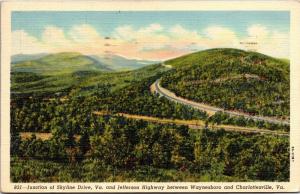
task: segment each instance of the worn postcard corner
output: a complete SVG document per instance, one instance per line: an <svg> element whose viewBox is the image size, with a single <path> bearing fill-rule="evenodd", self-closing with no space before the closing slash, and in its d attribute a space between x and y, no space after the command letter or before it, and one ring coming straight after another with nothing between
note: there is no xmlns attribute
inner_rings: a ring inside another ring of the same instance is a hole
<svg viewBox="0 0 300 194"><path fill-rule="evenodd" d="M296 1L161 1L121 1L3 1L1 5L1 191L18 193L66 192L70 193L83 192L249 192L300 192L299 164L300 94L300 4Z"/></svg>

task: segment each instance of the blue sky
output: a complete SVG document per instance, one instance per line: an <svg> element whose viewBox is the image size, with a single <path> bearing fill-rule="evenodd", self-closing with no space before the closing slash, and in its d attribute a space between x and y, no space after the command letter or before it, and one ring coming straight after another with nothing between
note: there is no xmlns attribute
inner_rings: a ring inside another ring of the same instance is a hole
<svg viewBox="0 0 300 194"><path fill-rule="evenodd" d="M155 23L158 23L166 27L179 24L188 29L199 29L214 25L229 27L234 30L240 35L245 34L248 26L255 24L260 24L270 28L285 32L289 32L289 12L279 11L211 11L199 12L195 11L191 12L178 11L158 12L149 11L145 12L114 12L110 11L104 12L46 12L13 12L12 17L12 31L17 30L24 29L30 34L39 37L46 26L53 25L69 30L74 24L90 24L106 36L109 36L112 31L117 27L123 25L131 25L137 28Z"/></svg>
<svg viewBox="0 0 300 194"><path fill-rule="evenodd" d="M125 44L124 40L130 41L125 37L121 37L120 32L124 32L129 34L134 34L139 37L139 43L144 42L140 47L135 49L135 52L141 51L141 57L137 53L134 57L132 53L127 53L128 57L134 58L144 58L151 57L151 54L142 53L149 44L153 51L160 50L157 54L165 57L169 54L163 53L162 48L169 49L175 49L177 40L182 47L178 49L173 53L183 54L190 51L197 49L203 49L213 47L218 47L217 42L208 42L208 40L219 39L220 47L227 46L239 47L236 42L247 39L257 31L258 35L261 31L265 37L260 38L261 44L266 44L273 40L265 40L274 38L282 40L284 36L288 39L290 22L289 12L283 11L182 11L142 11L138 12L126 11L116 12L112 11L98 12L47 12L43 11L27 12L12 12L12 31L17 36L16 39L23 37L23 40L27 38L37 47L34 52L38 52L38 46L43 51L53 52L60 51L45 40L45 33L54 37L57 32L57 38L63 38L67 40L61 40L60 48L64 44L76 44L72 41L73 29L77 30L76 38L81 39L80 34L84 40L91 34L77 32L91 32L95 42L98 34L99 41L105 37L114 37L116 45ZM191 41L195 46L188 45L178 38L176 40L171 32L177 33L180 31L189 37L186 38L196 37ZM24 42L21 48L15 48L16 53L20 52L24 53L33 51L25 50L30 48ZM152 35L155 43L142 38L142 31L148 39ZM126 53L118 53L120 49L110 49L115 53L121 55L126 55ZM105 49L98 48L94 50L101 55ZM286 50L288 42L281 41L278 45L284 45ZM278 51L278 56L287 55L287 52ZM227 40L229 35L232 39L232 44ZM224 36L226 41L221 40L219 36ZM210 34L215 34L215 37L210 37ZM92 48L88 48L89 52L92 52ZM131 46L128 41L126 46ZM65 49L73 47L69 45ZM135 33L140 31L140 35ZM174 45L169 42L174 41ZM227 44L222 43L227 41ZM169 38L163 37L163 35Z"/></svg>

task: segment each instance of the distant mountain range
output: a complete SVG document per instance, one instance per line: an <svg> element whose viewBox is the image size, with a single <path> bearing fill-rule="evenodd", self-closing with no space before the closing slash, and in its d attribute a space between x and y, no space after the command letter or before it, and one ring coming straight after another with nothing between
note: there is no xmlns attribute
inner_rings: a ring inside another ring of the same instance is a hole
<svg viewBox="0 0 300 194"><path fill-rule="evenodd" d="M68 73L70 72L95 70L100 71L111 71L132 70L140 68L152 64L159 63L159 61L149 61L145 60L129 59L121 56L115 55L100 56L96 55L83 55L79 53L73 52L62 52L64 53L49 54L43 53L31 55L25 55L21 54L12 56L11 59L12 67L12 71L23 72L31 72L45 74Z"/></svg>
<svg viewBox="0 0 300 194"><path fill-rule="evenodd" d="M31 54L33 55L25 54L21 54L13 55L11 58L11 62L13 63L17 63L23 61L31 60L35 60L45 56L49 54L46 53L41 53L37 54Z"/></svg>
<svg viewBox="0 0 300 194"><path fill-rule="evenodd" d="M100 56L94 55L89 56L91 57L110 68L114 70L131 70L136 69L149 65L153 64L160 63L160 61L151 61L145 60L129 59L121 56L115 55Z"/></svg>

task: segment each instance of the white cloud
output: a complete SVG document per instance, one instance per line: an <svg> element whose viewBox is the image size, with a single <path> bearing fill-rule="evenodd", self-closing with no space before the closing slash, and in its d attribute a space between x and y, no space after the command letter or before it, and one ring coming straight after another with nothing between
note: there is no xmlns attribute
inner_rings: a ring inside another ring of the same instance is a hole
<svg viewBox="0 0 300 194"><path fill-rule="evenodd" d="M70 41L67 40L65 36L64 30L55 26L47 26L43 32L42 36L42 40L41 41L45 44L50 46L51 47L63 47L70 44Z"/></svg>
<svg viewBox="0 0 300 194"><path fill-rule="evenodd" d="M130 58L136 58L156 60L163 60L175 57L202 49L219 47L246 48L239 43L242 41L255 41L259 44L256 47L257 51L277 57L288 57L289 38L288 34L268 29L267 27L258 24L250 26L247 30L247 36L243 37L239 37L232 29L219 26L210 26L205 29L191 30L187 29L180 25L176 25L166 29L159 24L154 23L144 27L137 28L127 25L117 27L113 32L110 39L105 39L93 26L85 24L79 25L74 25L70 30L65 31L61 28L54 26L47 26L44 30L40 39L30 35L26 32L22 30L12 32L13 39L12 40L13 54L23 53L28 54L46 52L78 51L84 54L91 54L104 55L108 53L126 56Z"/></svg>
<svg viewBox="0 0 300 194"><path fill-rule="evenodd" d="M270 30L266 27L259 24L249 26L247 30L248 34L248 37L242 38L241 41L248 42L255 42L258 44L254 46L255 51L256 50L262 53L276 57L289 58L289 35L286 33L279 32L275 30ZM248 49L244 47L240 48L246 49Z"/></svg>
<svg viewBox="0 0 300 194"><path fill-rule="evenodd" d="M204 32L206 35L208 37L213 40L230 41L235 40L237 38L235 32L228 28L216 26L212 26L205 29Z"/></svg>
<svg viewBox="0 0 300 194"><path fill-rule="evenodd" d="M118 39L126 40L130 40L134 39L133 33L135 33L135 32L132 28L132 27L128 25L123 25L125 26L121 26L116 28L114 33L113 36Z"/></svg>
<svg viewBox="0 0 300 194"><path fill-rule="evenodd" d="M266 49L265 53L270 55L285 58L289 58L289 36L286 34L275 31L274 33L273 31L271 38L270 36L270 41L269 48Z"/></svg>
<svg viewBox="0 0 300 194"><path fill-rule="evenodd" d="M47 50L46 46L39 42L38 39L33 36L31 36L26 32L23 30L17 30L12 32L12 55L19 54L30 54L47 52Z"/></svg>
<svg viewBox="0 0 300 194"><path fill-rule="evenodd" d="M179 39L183 39L196 40L200 40L201 38L200 34L197 31L193 30L188 30L183 27L180 25L176 25L172 27L171 27L169 31L170 35L174 38Z"/></svg>
<svg viewBox="0 0 300 194"><path fill-rule="evenodd" d="M238 38L235 32L230 29L225 27L215 26L211 26L205 29L204 28L204 33L208 39L205 40L207 48L224 47L230 47L234 48L238 47Z"/></svg>
<svg viewBox="0 0 300 194"><path fill-rule="evenodd" d="M147 42L147 43L156 41L157 42L165 42L167 38L168 37L164 35L163 31L163 27L159 24L151 24L148 26L137 29L134 29L132 26L128 25L121 26L116 28L112 36L117 39L119 39L123 41L128 41L143 42Z"/></svg>
<svg viewBox="0 0 300 194"><path fill-rule="evenodd" d="M82 43L94 43L92 42L98 41L102 39L99 33L91 26L86 24L81 24L83 25L79 25L73 26L68 34L71 40L75 42Z"/></svg>
<svg viewBox="0 0 300 194"><path fill-rule="evenodd" d="M150 34L148 33L152 34L150 33L160 32L164 29L163 28L160 24L153 23L155 24L150 24L150 25L144 28L142 28L137 32L139 33L143 33Z"/></svg>
<svg viewBox="0 0 300 194"><path fill-rule="evenodd" d="M270 32L269 31L266 27L259 24L254 25L250 26L247 30L249 36L254 37L266 37L268 36Z"/></svg>

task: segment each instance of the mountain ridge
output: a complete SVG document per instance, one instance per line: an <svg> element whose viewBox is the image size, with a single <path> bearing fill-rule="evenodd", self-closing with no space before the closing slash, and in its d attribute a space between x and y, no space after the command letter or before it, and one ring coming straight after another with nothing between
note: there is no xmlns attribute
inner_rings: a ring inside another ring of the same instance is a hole
<svg viewBox="0 0 300 194"><path fill-rule="evenodd" d="M62 52L58 53L44 53L29 55L20 54L11 56L11 61L12 67L22 64L26 66L28 69L29 64L28 63L31 62L42 62L48 59L50 57L54 57L54 58L58 57L57 62L58 63L60 63L59 59L64 59L66 58L62 55L69 55L68 57L74 56L75 57L81 55L95 65L95 67L91 67L90 71L91 70L110 71L123 71L132 70L144 67L148 65L150 65L160 63L159 61L140 60L136 59L130 59L122 56L116 55L84 55L78 52ZM18 69L12 68L13 71L29 71L30 69L24 70L26 69L23 70L19 68ZM32 72L38 73L37 72L33 70ZM85 70L90 70L88 69L82 69ZM23 64L27 63L27 65Z"/></svg>
<svg viewBox="0 0 300 194"><path fill-rule="evenodd" d="M204 103L223 108L227 110L232 110L244 112L255 115L282 117L284 118L289 117L289 64L284 61L258 53L245 51L236 49L211 49L169 60L164 63L173 67L171 71L162 77L161 83L163 87L173 92L178 96L197 102Z"/></svg>
<svg viewBox="0 0 300 194"><path fill-rule="evenodd" d="M32 60L23 61L18 63L13 63L11 67L12 72L30 72L39 74L44 75L51 75L71 73L78 71L113 71L109 68L95 60L89 57L76 52L61 52L63 53L50 54L42 57L38 59Z"/></svg>

